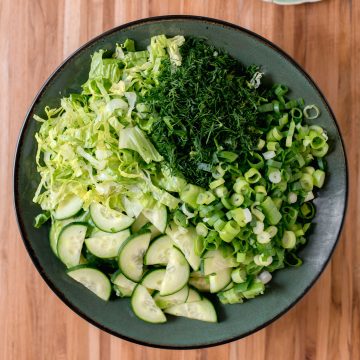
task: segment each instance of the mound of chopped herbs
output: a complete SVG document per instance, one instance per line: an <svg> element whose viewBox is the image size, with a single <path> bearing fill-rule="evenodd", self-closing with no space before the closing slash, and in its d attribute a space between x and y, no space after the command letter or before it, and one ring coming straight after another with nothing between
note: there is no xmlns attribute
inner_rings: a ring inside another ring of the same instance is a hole
<svg viewBox="0 0 360 360"><path fill-rule="evenodd" d="M181 173L191 183L206 187L209 181L209 172L213 165L220 161L222 154L231 151L239 155L237 161L244 159L245 154L256 145L259 135L259 115L257 107L264 99L265 94L254 87L250 81L258 70L256 66L246 67L228 54L208 45L204 40L190 37L180 49L182 60L181 66L175 67L168 59L163 61L162 69L158 79L158 86L154 87L144 99L151 107L152 111L158 115L152 127L150 136L157 149L168 163L173 173Z"/></svg>

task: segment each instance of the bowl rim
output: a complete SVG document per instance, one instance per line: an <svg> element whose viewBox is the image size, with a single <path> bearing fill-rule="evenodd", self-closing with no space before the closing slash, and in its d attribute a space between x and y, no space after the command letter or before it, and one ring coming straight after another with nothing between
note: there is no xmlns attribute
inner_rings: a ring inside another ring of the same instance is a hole
<svg viewBox="0 0 360 360"><path fill-rule="evenodd" d="M40 275L52 291L56 294L59 299L78 315L91 324L104 331L119 338L136 344L150 347L163 349L184 350L199 349L217 346L229 343L246 337L264 328L279 318L286 313L300 301L321 276L329 262L339 241L341 233L343 229L348 206L349 188L349 177L348 162L343 138L336 118L326 98L314 81L298 62L278 46L269 40L258 34L241 26L222 20L209 17L193 15L162 15L160 16L148 17L125 23L108 30L98 35L85 43L67 57L47 78L35 96L30 106L27 111L22 125L19 134L16 146L13 167L13 205L20 234L26 249L32 261ZM303 292L296 297L287 307L267 321L260 325L240 335L216 342L186 346L178 346L158 344L135 339L119 333L92 319L70 301L66 296L48 277L26 235L25 227L19 214L19 193L17 188L20 151L22 146L24 133L31 119L30 116L33 112L34 108L52 80L67 64L72 58L82 51L103 38L115 32L143 24L154 22L170 21L173 20L188 20L192 21L210 23L233 29L244 33L272 49L283 57L295 67L306 79L318 93L322 99L325 107L334 121L335 126L339 134L340 142L345 164L345 200L341 223L334 243L327 258L316 277L310 282Z"/></svg>

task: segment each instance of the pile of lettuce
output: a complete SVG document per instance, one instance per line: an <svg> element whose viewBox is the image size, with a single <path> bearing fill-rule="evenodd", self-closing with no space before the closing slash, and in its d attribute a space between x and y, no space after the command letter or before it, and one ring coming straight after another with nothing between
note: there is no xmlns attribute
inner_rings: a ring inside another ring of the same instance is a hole
<svg viewBox="0 0 360 360"><path fill-rule="evenodd" d="M157 86L161 65L164 59L169 59L174 67L181 65L181 58L179 47L186 41L181 35L171 38L161 35L152 38L147 50L135 51L134 41L129 40L117 45L114 54L99 50L93 54L88 80L82 87L82 92L61 99L61 106L55 109L45 108L45 118L34 116L42 124L36 136L38 147L36 158L37 166L41 179L33 200L50 214L69 194L77 194L83 201L86 210L92 202L100 202L114 209L123 210L124 203L133 208L134 216L138 215L142 208L152 202L159 202L174 210L180 201L168 191L178 191L186 185L186 180L171 175L161 156L147 137L146 131L150 129L155 119L142 99L152 88Z"/></svg>

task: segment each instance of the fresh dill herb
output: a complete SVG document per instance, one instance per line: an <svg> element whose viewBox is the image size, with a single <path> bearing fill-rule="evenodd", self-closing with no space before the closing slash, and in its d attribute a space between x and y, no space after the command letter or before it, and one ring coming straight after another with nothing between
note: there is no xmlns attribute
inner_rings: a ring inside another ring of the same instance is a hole
<svg viewBox="0 0 360 360"><path fill-rule="evenodd" d="M210 179L209 174L200 164L207 164L212 166L217 162L216 153L221 150L234 151L239 155L238 162L243 161L246 153L255 146L259 136L259 119L257 107L264 99L262 93L250 85L250 80L258 69L256 66L246 67L228 54L208 45L203 39L195 38L189 38L181 48L182 62L181 66L175 68L168 60L164 61L158 81L158 86L154 87L144 99L154 113L158 114L150 133L151 139L174 173L181 173L189 182L206 187Z"/></svg>

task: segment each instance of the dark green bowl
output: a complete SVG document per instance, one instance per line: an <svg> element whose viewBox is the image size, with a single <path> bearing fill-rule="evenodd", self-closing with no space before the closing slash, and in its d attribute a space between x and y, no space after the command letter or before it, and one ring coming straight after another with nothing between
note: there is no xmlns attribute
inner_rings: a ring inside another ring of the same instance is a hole
<svg viewBox="0 0 360 360"><path fill-rule="evenodd" d="M26 247L36 267L51 289L73 310L91 323L112 334L136 343L163 348L196 348L222 344L248 335L264 327L285 313L309 290L326 266L337 242L342 225L347 201L347 168L343 144L334 116L323 95L307 74L287 55L274 45L257 35L235 25L212 19L190 16L166 16L137 21L113 29L94 39L79 49L62 64L46 82L36 97L27 115L19 139L15 162L14 179L15 204L19 227ZM52 254L48 240L48 225L36 230L33 226L34 217L41 209L31 202L39 180L36 170L35 161L36 144L34 136L40 125L32 119L35 113L42 114L45 105L58 106L60 97L79 90L88 75L91 54L100 48L113 49L115 44L130 38L134 39L139 47L145 47L152 35L161 34L206 37L211 44L224 49L245 64L262 64L268 80L288 84L293 97L304 97L307 103L315 103L320 107L322 115L316 122L325 127L331 140L331 151L327 158L330 174L324 187L315 201L318 210L315 220L316 226L305 249L300 253L305 262L302 267L283 270L277 273L265 295L242 304L225 306L217 305L219 324L212 324L180 318L170 318L166 324L152 325L137 319L131 310L129 301L122 299L104 302L67 276L63 265Z"/></svg>

